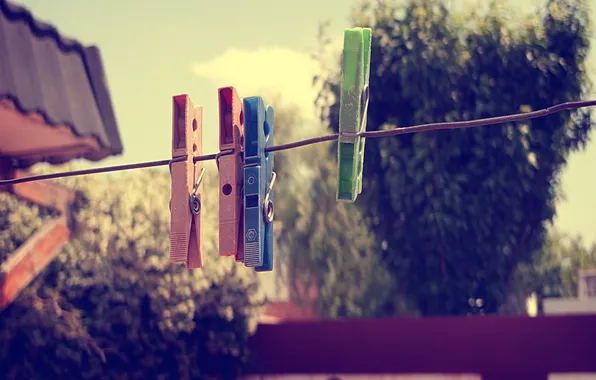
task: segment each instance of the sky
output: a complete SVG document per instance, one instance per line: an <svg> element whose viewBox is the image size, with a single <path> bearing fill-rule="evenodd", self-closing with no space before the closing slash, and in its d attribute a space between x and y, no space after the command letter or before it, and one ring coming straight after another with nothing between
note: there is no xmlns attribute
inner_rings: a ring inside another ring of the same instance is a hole
<svg viewBox="0 0 596 380"><path fill-rule="evenodd" d="M344 28L349 27L349 14L356 1L336 0L303 0L299 2L274 0L227 1L185 0L156 1L114 0L21 0L16 2L29 8L37 18L55 25L62 34L100 48L124 147L124 155L102 161L97 166L171 158L171 96L187 92L195 104L204 105L204 153L217 152L217 87L234 85L243 97L279 92L285 102L292 102L301 107L309 124L303 126L305 134L313 136L319 132L312 104L316 93L312 86L312 77L318 69L309 56L317 47L317 33L320 22L329 20L328 36L333 37L335 46L340 46ZM585 151L573 154L562 176L562 186L566 199L557 205L556 228L564 232L581 235L588 244L596 241L596 178L593 174L596 161L596 141L595 137ZM542 0L516 0L516 10L532 13ZM590 66L596 74L596 39L593 32ZM459 9L476 4L469 0L449 0L451 4ZM590 10L596 31L596 1ZM596 99L596 92L590 97Z"/></svg>

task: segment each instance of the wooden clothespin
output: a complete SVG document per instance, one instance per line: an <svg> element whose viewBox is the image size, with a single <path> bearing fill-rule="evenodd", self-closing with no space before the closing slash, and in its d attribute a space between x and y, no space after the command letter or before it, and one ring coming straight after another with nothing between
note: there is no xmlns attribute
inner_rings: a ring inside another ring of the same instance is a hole
<svg viewBox="0 0 596 380"><path fill-rule="evenodd" d="M362 180L365 139L357 134L366 131L368 101L369 97L369 81L371 49L371 28L353 28L344 30L344 40L340 105L338 152L338 176L337 201L353 203L362 190Z"/></svg>
<svg viewBox="0 0 596 380"><path fill-rule="evenodd" d="M244 152L244 261L245 267L254 267L256 271L271 271L273 267L273 250L274 184L276 175L273 170L274 162L274 152L265 152L266 147L273 145L274 129L274 109L270 106L265 107L262 97L243 98L245 123Z"/></svg>
<svg viewBox="0 0 596 380"><path fill-rule="evenodd" d="M202 248L202 214L201 205L202 183L204 169L201 162L194 163L194 157L202 155L202 129L203 107L193 105L188 95L178 95L173 97L172 159L170 166L171 180L171 197L170 204L171 220L170 243L170 262L175 263L184 262L189 269L199 268L203 267Z"/></svg>
<svg viewBox="0 0 596 380"><path fill-rule="evenodd" d="M244 261L243 218L244 214L242 193L243 179L243 160L242 155L244 139L244 118L242 101L234 87L224 87L218 89L219 101L219 128L220 140L219 144L221 153L226 152L231 153L217 157L220 189L219 198L219 256L235 256L236 261L240 262Z"/></svg>

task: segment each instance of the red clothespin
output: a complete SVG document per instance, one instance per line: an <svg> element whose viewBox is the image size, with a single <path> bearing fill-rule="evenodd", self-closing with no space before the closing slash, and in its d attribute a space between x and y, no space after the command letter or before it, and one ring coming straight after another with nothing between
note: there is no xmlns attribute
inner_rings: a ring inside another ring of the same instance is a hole
<svg viewBox="0 0 596 380"><path fill-rule="evenodd" d="M194 163L194 157L202 155L202 129L203 107L193 105L188 95L178 95L173 97L172 161L170 165L171 181L171 197L170 204L171 220L170 243L170 263L185 262L188 269L200 268L203 266L202 249L202 218L201 205L202 183L204 169L201 162Z"/></svg>
<svg viewBox="0 0 596 380"><path fill-rule="evenodd" d="M217 160L220 182L219 207L219 256L228 256L235 255L236 262L244 262L243 215L242 187L243 183L243 160L242 153L244 141L244 122L242 101L235 88L230 86L218 89L219 100L219 109L220 155Z"/></svg>

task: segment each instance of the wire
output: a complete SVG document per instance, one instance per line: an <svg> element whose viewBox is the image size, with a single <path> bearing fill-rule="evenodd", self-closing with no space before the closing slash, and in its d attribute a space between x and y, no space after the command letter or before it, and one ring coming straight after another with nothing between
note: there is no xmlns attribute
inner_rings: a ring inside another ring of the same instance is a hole
<svg viewBox="0 0 596 380"><path fill-rule="evenodd" d="M542 117L567 110L596 106L596 99L587 101L576 101L563 103L547 108L535 111L508 115L497 117L478 119L468 121L432 123L405 127L394 128L389 130L373 131L366 131L355 133L342 132L342 136L351 137L378 138L407 134L449 129L467 128L492 125L529 120ZM163 160L112 166L90 169L30 176L5 180L0 180L0 186L5 186L28 182L111 172L146 168L169 165L174 162L184 160L184 158L175 158ZM265 151L270 152L287 150L319 143L338 140L340 134L330 134L332 135L321 136L281 145L266 147ZM226 155L232 154L234 150L226 150L218 153L193 157L195 162L213 160Z"/></svg>
<svg viewBox="0 0 596 380"><path fill-rule="evenodd" d="M132 164L118 165L92 169L88 169L57 173L38 175L12 179L8 180L0 180L0 185L11 185L34 181L47 180L59 178L78 176L126 170L146 168L168 165L172 160L160 160L158 161L154 161Z"/></svg>
<svg viewBox="0 0 596 380"><path fill-rule="evenodd" d="M414 133L418 133L439 130L454 129L458 129L501 124L512 122L529 120L546 116L566 110L576 109L586 107L596 106L596 100L578 101L562 103L551 107L535 111L489 118L477 119L469 121L447 122L434 123L403 127L394 128L389 130L357 132L353 133L346 132L342 133L343 136L350 137L379 138ZM321 136L287 144L269 147L264 150L268 151L276 151L290 149L326 141L338 140L339 134L332 134L334 135Z"/></svg>
<svg viewBox="0 0 596 380"><path fill-rule="evenodd" d="M596 106L596 100L578 101L562 103L548 108L530 112L509 115L498 117L486 118L467 121L433 123L380 131L369 131L360 133L361 137L374 138L385 137L412 133L416 133L439 130L452 129L467 128L492 125L523 121L544 117L556 113L566 110L571 110L580 108ZM346 136L350 134L344 133Z"/></svg>

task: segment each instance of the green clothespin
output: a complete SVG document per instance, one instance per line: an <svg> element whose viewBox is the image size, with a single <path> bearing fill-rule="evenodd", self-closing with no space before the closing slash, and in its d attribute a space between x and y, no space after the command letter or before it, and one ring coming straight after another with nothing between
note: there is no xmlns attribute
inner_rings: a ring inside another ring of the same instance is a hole
<svg viewBox="0 0 596 380"><path fill-rule="evenodd" d="M338 152L338 178L337 201L353 203L362 190L362 179L365 139L354 134L365 131L366 129L369 92L369 82L371 47L371 28L352 28L344 30L344 40L340 105Z"/></svg>

